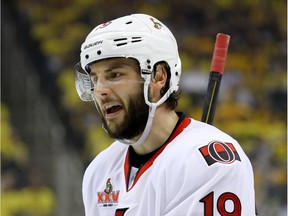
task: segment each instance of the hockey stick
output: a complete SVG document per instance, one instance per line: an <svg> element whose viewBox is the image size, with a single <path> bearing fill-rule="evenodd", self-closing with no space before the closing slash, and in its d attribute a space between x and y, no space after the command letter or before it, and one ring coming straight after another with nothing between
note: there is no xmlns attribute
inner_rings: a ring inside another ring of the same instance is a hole
<svg viewBox="0 0 288 216"><path fill-rule="evenodd" d="M222 74L223 76L228 49L230 38L230 36L225 34L219 33L218 33L216 37L216 40L213 53L212 61L210 69L210 73L208 85L205 98L205 102L203 110L202 117L201 121L212 125L214 117L216 107L217 99L221 82Z"/></svg>

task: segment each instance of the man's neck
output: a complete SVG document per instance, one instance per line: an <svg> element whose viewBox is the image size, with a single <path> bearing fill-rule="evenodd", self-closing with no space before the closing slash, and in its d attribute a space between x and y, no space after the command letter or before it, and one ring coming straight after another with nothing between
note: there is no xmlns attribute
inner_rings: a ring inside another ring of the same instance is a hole
<svg viewBox="0 0 288 216"><path fill-rule="evenodd" d="M150 132L145 142L138 146L133 146L133 148L137 154L142 155L150 153L164 144L171 134L177 123L179 118L175 111L166 109L165 106L161 106L157 108L151 128Z"/></svg>

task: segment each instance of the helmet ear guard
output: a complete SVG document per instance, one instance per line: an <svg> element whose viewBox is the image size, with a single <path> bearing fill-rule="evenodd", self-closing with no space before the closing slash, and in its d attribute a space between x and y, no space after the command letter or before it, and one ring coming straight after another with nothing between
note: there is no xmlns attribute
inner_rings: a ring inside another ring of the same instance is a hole
<svg viewBox="0 0 288 216"><path fill-rule="evenodd" d="M179 55L178 57L177 64L176 62L174 66L173 73L171 70L170 86L171 87L173 92L177 91L179 88L180 79L181 73L181 61Z"/></svg>

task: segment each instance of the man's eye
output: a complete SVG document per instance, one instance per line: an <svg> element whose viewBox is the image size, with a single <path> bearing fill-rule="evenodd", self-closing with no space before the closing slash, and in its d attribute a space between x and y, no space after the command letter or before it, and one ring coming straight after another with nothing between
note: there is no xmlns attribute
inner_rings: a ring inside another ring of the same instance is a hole
<svg viewBox="0 0 288 216"><path fill-rule="evenodd" d="M91 79L92 83L96 84L98 80L98 77L96 76L95 76L91 77Z"/></svg>
<svg viewBox="0 0 288 216"><path fill-rule="evenodd" d="M119 78L121 75L120 73L112 73L111 75L110 73L109 79L111 80Z"/></svg>

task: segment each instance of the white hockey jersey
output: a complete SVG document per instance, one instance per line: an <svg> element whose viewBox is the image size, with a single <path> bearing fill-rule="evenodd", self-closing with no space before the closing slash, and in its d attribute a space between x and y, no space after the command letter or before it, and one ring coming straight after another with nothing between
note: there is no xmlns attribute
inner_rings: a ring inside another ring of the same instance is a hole
<svg viewBox="0 0 288 216"><path fill-rule="evenodd" d="M116 141L108 148L99 154L91 163L86 170L83 181L83 198L86 216L214 216L218 215L223 216L250 216L255 215L255 202L253 172L250 162L237 141L214 127L196 120L184 117L168 140L139 170L131 169L128 146Z"/></svg>

